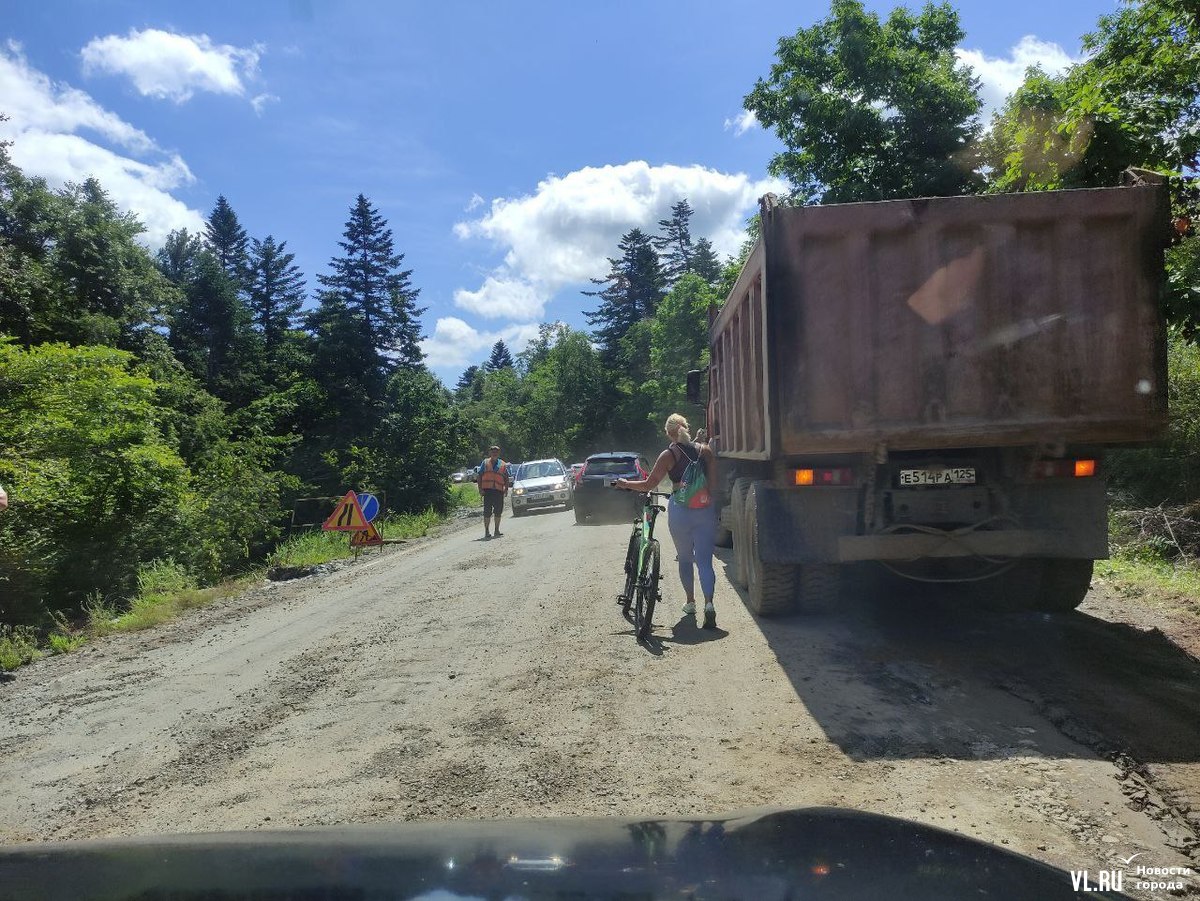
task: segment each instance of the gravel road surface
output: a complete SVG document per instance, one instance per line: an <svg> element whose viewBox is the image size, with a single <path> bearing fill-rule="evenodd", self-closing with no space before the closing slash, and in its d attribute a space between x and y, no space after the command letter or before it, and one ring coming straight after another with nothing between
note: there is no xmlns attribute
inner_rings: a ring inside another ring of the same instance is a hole
<svg viewBox="0 0 1200 901"><path fill-rule="evenodd" d="M639 645L615 603L627 525L576 525L568 512L547 512L504 522L504 538L482 543L479 518L458 519L434 535L310 579L264 585L151 631L108 638L72 655L39 661L0 688L1 839L7 842L439 818L713 814L762 805L840 805L905 817L964 833L1069 869L1098 868L1135 854L1151 865L1200 867L1200 663L1153 624L1120 622L1121 603L1099 594L1076 614L979 613L965 592L916 590L849 573L838 614L769 620L752 617L718 563L719 631L705 632L681 612L683 597L670 564L652 643ZM663 528L665 565L675 556Z"/></svg>

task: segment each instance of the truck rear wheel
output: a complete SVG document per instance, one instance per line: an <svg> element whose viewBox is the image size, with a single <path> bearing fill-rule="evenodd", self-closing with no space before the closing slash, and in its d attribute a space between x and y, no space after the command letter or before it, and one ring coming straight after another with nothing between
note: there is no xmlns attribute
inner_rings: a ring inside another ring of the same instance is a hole
<svg viewBox="0 0 1200 901"><path fill-rule="evenodd" d="M803 564L798 567L798 597L795 608L806 613L824 612L834 607L839 601L841 568L836 564Z"/></svg>
<svg viewBox="0 0 1200 901"><path fill-rule="evenodd" d="M1089 590L1095 561L1088 559L1048 559L1042 561L1043 571L1041 585L1036 600L1036 609L1049 612L1068 612L1077 608L1081 604Z"/></svg>
<svg viewBox="0 0 1200 901"><path fill-rule="evenodd" d="M797 566L789 564L765 563L760 558L759 520L757 515L758 497L757 485L751 485L746 497L742 532L748 536L744 558L746 562L749 605L752 611L764 617L788 613L794 609L797 575Z"/></svg>
<svg viewBox="0 0 1200 901"><path fill-rule="evenodd" d="M746 557L749 550L750 540L746 527L745 510L745 499L750 486L750 479L740 478L735 481L731 491L731 512L730 521L734 527L733 531L734 551L731 579L739 588L747 587L747 572Z"/></svg>

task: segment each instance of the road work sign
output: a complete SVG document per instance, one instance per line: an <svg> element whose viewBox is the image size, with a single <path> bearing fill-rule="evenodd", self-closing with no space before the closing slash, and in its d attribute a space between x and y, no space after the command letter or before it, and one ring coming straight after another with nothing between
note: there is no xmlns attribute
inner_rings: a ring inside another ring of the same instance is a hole
<svg viewBox="0 0 1200 901"><path fill-rule="evenodd" d="M355 492L350 490L342 499L322 526L322 530L358 532L366 530L369 524L360 506Z"/></svg>
<svg viewBox="0 0 1200 901"><path fill-rule="evenodd" d="M382 536L377 529L372 523L368 523L366 529L362 531L357 531L352 534L350 540L350 547L355 548L375 546L382 546L384 542Z"/></svg>

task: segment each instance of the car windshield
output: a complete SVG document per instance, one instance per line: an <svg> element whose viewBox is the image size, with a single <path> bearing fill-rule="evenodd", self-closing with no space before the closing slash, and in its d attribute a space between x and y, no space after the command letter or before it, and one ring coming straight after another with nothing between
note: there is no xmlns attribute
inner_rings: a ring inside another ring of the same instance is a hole
<svg viewBox="0 0 1200 901"><path fill-rule="evenodd" d="M636 461L632 458L605 458L591 461L586 464L585 476L616 474L623 475L637 472Z"/></svg>
<svg viewBox="0 0 1200 901"><path fill-rule="evenodd" d="M559 817L694 817L676 895L733 896L705 872L713 815L773 806L846 806L910 818L1081 873L1200 863L1200 0L832 0L725 3L7 0L0 48L0 843L427 821ZM816 839L794 851L815 895L854 876ZM642 869L663 871L659 836L635 824ZM478 865L514 876L507 898L525 895L508 857ZM525 849L519 866L553 866L553 849ZM760 883L742 896L790 896Z"/></svg>
<svg viewBox="0 0 1200 901"><path fill-rule="evenodd" d="M517 477L518 480L525 480L564 475L564 471L560 465L554 462L538 462L524 465L520 468Z"/></svg>

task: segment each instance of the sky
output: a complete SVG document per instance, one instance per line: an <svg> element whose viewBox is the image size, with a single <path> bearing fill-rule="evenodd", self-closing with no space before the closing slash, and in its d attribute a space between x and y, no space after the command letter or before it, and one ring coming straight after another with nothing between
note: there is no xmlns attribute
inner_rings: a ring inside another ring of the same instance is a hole
<svg viewBox="0 0 1200 901"><path fill-rule="evenodd" d="M95 175L121 207L138 214L152 249L174 228L201 229L219 194L226 196L250 236L285 241L314 291L316 274L327 273L355 197L363 192L388 221L420 298L427 364L450 386L468 365L483 363L498 338L518 353L543 321L587 328L589 278L605 276L620 236L635 225L653 233L673 202L685 197L694 209L692 237L708 237L722 256L735 252L759 195L784 187L767 176L767 162L782 145L742 110L742 100L773 63L777 40L828 16L828 2L627 2L359 2L355 0L268 0L186 3L164 0L9 0L0 28L0 131L19 167L55 186ZM1080 39L1117 0L1010 0L1003 4L965 0L957 4L965 34L958 55L981 79L988 110L1000 104L1032 63L1058 72L1080 56ZM897 3L867 3L884 16Z"/></svg>

